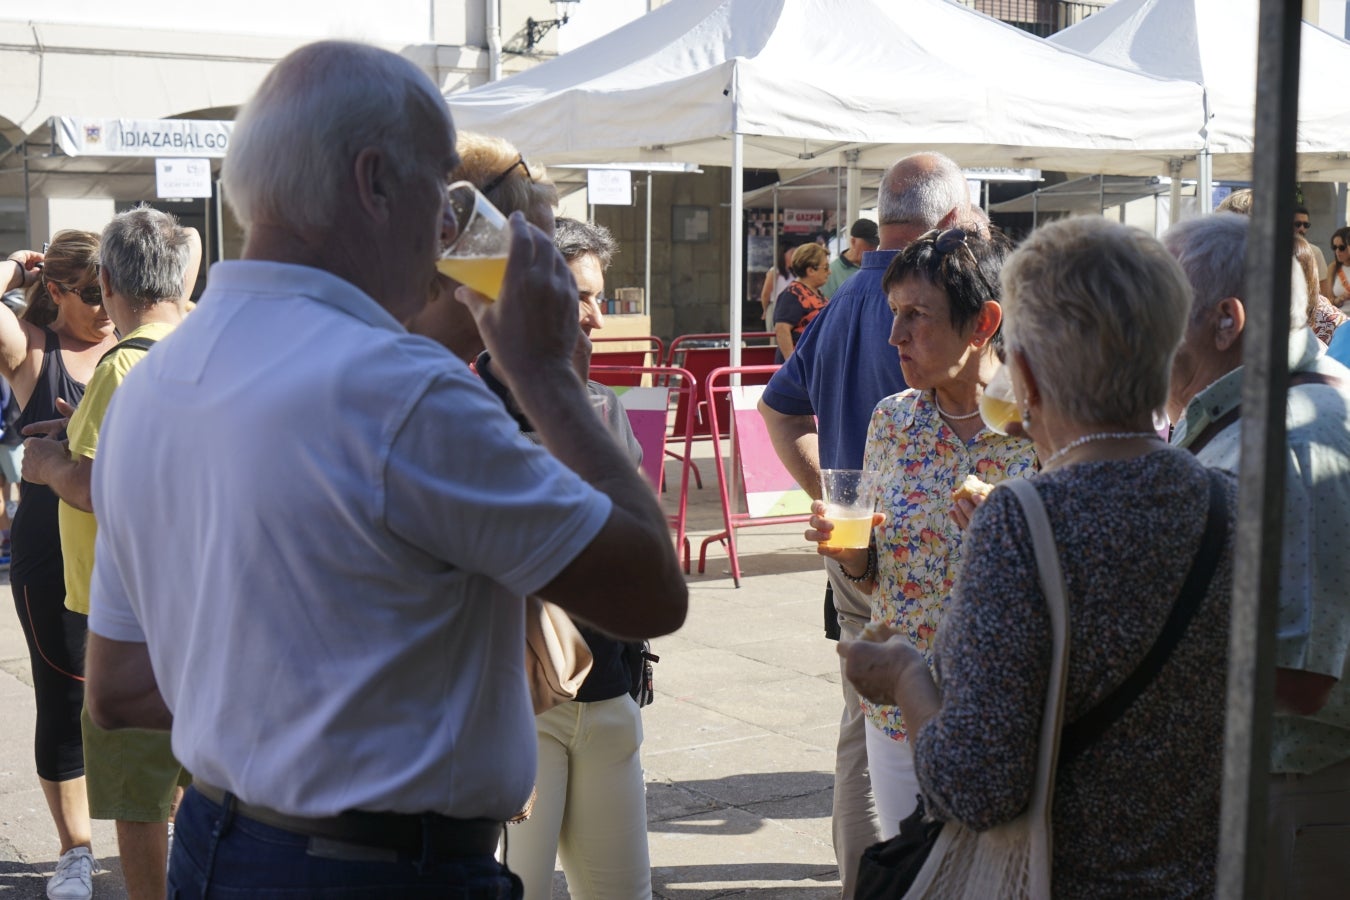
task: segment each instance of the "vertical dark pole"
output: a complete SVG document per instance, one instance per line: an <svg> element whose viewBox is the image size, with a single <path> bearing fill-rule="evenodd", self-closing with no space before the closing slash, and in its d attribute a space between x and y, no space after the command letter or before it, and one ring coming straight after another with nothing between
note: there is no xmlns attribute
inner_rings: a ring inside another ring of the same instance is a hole
<svg viewBox="0 0 1350 900"><path fill-rule="evenodd" d="M1254 900L1264 894L1269 766L1274 684L1274 635L1278 592L1284 492L1286 431L1285 425L1293 237L1292 229L1301 11L1301 0L1260 0L1253 184L1254 200L1247 258L1241 433L1240 489L1230 643L1223 797L1217 896L1226 900Z"/></svg>

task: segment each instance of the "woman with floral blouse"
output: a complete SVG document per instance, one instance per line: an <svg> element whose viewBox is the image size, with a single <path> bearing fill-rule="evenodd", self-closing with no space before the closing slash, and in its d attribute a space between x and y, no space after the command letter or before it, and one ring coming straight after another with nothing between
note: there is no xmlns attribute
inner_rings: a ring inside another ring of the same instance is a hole
<svg viewBox="0 0 1350 900"><path fill-rule="evenodd" d="M955 491L970 474L989 484L1034 473L1035 457L1031 442L991 432L980 419L977 400L998 366L994 347L1003 317L998 298L999 272L1012 247L1001 232L975 225L924 234L893 260L882 280L894 318L890 338L909 389L880 401L871 418L863 468L876 473L877 509L886 519L874 529L873 546L867 550L840 550L821 546L820 553L838 558L846 576L871 589L871 622L899 632L931 661L932 643L961 561L961 530L952 516ZM899 821L915 809L919 788L904 720L898 708L864 701L869 771L883 838L897 834ZM832 526L818 505L807 540L824 540Z"/></svg>

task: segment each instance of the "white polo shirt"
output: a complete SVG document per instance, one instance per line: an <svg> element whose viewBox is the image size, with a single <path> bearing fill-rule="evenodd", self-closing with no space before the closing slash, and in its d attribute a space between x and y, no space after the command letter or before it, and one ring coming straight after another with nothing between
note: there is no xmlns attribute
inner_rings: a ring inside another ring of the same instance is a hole
<svg viewBox="0 0 1350 900"><path fill-rule="evenodd" d="M324 816L355 809L503 819L522 807L535 777L535 731L523 673L523 596L546 585L592 540L608 517L611 503L543 450L523 440L496 398L442 346L407 333L381 306L353 286L323 271L272 262L217 263L199 307L131 373L111 403L93 473L93 499L100 518L89 627L107 639L147 643L160 689L174 716L173 751L193 775L252 802L295 815Z"/></svg>

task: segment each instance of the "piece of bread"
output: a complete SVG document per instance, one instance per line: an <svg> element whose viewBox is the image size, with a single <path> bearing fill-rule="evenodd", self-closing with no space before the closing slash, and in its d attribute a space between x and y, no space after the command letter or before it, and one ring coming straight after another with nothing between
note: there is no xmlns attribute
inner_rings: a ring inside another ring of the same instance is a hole
<svg viewBox="0 0 1350 900"><path fill-rule="evenodd" d="M966 478L953 494L953 502L963 499L973 499L977 496L986 497L995 487L983 481L971 473Z"/></svg>

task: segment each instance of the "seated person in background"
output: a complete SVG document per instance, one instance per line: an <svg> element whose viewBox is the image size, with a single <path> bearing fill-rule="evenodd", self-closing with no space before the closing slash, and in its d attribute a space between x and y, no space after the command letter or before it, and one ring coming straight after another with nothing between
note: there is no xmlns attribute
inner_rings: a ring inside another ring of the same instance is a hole
<svg viewBox="0 0 1350 900"><path fill-rule="evenodd" d="M781 363L791 356L794 348L805 328L828 302L819 291L829 276L828 252L820 244L808 243L797 248L792 254L791 269L794 279L778 297L774 306L774 331L778 347L776 361Z"/></svg>
<svg viewBox="0 0 1350 900"><path fill-rule="evenodd" d="M469 181L506 217L518 211L532 224L551 236L554 226L554 208L558 199L557 191L542 166L530 166L513 145L501 138L470 132L458 134L456 145L461 160L448 177L448 182ZM438 272L430 288L430 300L405 324L410 332L432 338L468 364L485 348L473 319L462 304L451 302L459 283Z"/></svg>

